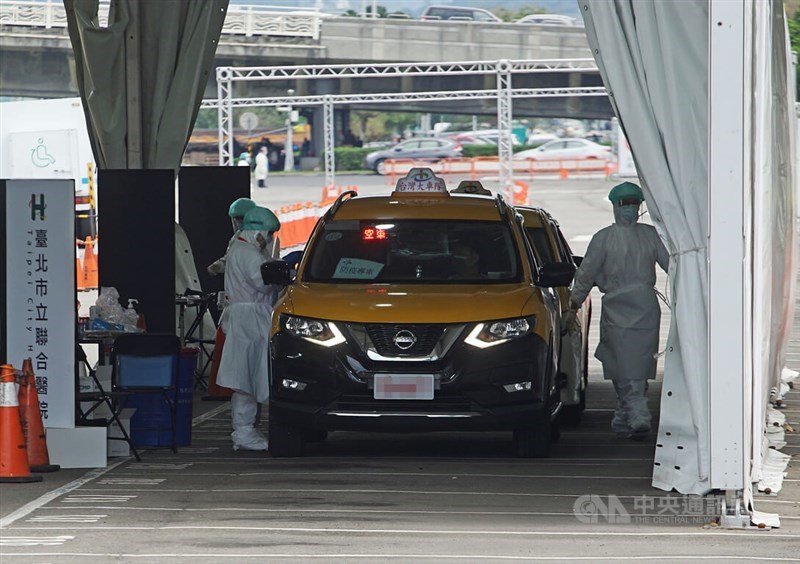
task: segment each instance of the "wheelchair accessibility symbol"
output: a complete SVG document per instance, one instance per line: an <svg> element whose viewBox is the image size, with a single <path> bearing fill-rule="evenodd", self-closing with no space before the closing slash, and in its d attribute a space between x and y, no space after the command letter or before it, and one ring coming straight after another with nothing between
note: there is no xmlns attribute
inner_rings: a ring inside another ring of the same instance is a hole
<svg viewBox="0 0 800 564"><path fill-rule="evenodd" d="M31 160L34 165L41 168L44 168L49 166L56 162L56 159L51 155L49 153L46 146L43 142L43 138L38 138L38 144L35 148L31 150Z"/></svg>

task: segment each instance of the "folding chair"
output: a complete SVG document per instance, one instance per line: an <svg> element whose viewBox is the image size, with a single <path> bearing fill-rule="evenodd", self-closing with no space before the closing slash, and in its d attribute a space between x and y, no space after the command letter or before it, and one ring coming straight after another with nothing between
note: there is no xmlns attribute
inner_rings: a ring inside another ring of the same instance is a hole
<svg viewBox="0 0 800 564"><path fill-rule="evenodd" d="M177 453L176 432L176 412L178 397L178 372L180 349L180 339L174 334L132 333L118 336L115 340L111 352L113 391L125 394L159 394L163 399L169 411L171 450ZM161 429L161 427L136 429L142 431L149 429Z"/></svg>
<svg viewBox="0 0 800 564"><path fill-rule="evenodd" d="M83 365L94 383L95 391L80 392L76 393L76 425L81 426L100 426L111 427L114 423L120 429L122 436L108 436L109 440L121 440L126 442L137 461L142 461L128 432L122 423L119 417L124 406L124 400L131 393L120 391L106 390L97 376L96 372L90 365L83 349L80 345L76 345L76 362ZM104 417L95 417L97 409L106 406L108 415ZM83 408L86 403L91 405L87 408Z"/></svg>

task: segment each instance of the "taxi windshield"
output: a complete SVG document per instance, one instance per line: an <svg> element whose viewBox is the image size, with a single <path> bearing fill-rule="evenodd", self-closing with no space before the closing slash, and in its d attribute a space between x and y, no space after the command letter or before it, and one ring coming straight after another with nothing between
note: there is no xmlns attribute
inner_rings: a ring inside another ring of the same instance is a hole
<svg viewBox="0 0 800 564"><path fill-rule="evenodd" d="M521 278L519 254L511 232L507 224L497 221L417 220L335 220L327 223L317 239L303 275L303 281L340 283L345 282L446 284L482 284L519 282Z"/></svg>

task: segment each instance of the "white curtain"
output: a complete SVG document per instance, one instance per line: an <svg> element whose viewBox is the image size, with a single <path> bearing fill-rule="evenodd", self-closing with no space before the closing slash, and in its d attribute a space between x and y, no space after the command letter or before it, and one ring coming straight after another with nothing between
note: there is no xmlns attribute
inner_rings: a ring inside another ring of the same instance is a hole
<svg viewBox="0 0 800 564"><path fill-rule="evenodd" d="M670 266L671 327L668 334L660 421L653 477L653 486L688 493L708 492L707 333L707 272L708 84L708 7L705 1L659 2L624 0L579 0L589 41L617 116L631 146L650 214L671 255Z"/></svg>
<svg viewBox="0 0 800 564"><path fill-rule="evenodd" d="M708 395L708 278L707 274L708 196L708 1L656 2L640 0L579 0L590 44L617 115L629 141L653 218L671 253L670 276L672 319L668 337L659 429L652 484L660 489L699 494L709 492ZM748 120L744 131L749 154L743 154L748 215L742 223L747 242L744 304L746 341L749 345L743 370L747 384L745 414L745 456L749 456L748 479L759 479L766 408L771 388L776 387L784 360L791 322L797 234L793 219L797 205L794 194L796 163L793 127L794 92L790 80L787 38L781 0L748 3L745 55L749 63L747 92ZM749 481L743 487L749 502Z"/></svg>
<svg viewBox="0 0 800 564"><path fill-rule="evenodd" d="M141 155L141 168L177 170L190 135L210 72L229 0L112 0L108 26L100 27L97 16L99 0L64 0L69 32L75 55L76 73L98 168L140 168L128 160L131 150ZM136 131L129 131L129 110L132 106L139 115ZM126 41L126 35L135 35L136 42Z"/></svg>

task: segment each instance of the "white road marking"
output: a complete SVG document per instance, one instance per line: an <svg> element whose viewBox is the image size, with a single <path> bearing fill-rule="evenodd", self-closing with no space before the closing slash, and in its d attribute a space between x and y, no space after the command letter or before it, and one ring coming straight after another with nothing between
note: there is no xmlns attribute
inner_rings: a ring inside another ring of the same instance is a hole
<svg viewBox="0 0 800 564"><path fill-rule="evenodd" d="M73 540L75 536L62 535L64 536L48 537L14 537L4 536L0 537L0 546L8 547L9 546L56 546L64 544L67 540Z"/></svg>
<svg viewBox="0 0 800 564"><path fill-rule="evenodd" d="M23 506L17 510L0 519L0 530L9 526L17 520L26 516L55 499L76 489L93 480L114 469L127 461L127 459L122 459L105 467L92 470L88 472L82 477L52 491L45 494Z"/></svg>
<svg viewBox="0 0 800 564"><path fill-rule="evenodd" d="M126 478L105 478L97 482L100 485L157 485L164 482L165 478Z"/></svg>
<svg viewBox="0 0 800 564"><path fill-rule="evenodd" d="M139 463L133 466L129 467L129 470L142 470L146 471L159 470L184 470L194 465L190 462L188 463Z"/></svg>
<svg viewBox="0 0 800 564"><path fill-rule="evenodd" d="M137 495L128 495L120 494L116 495L92 494L78 494L69 496L60 501L63 503L125 503L137 497Z"/></svg>
<svg viewBox="0 0 800 564"><path fill-rule="evenodd" d="M65 522L88 523L97 523L100 519L108 517L108 515L57 515L37 516L25 520L30 523L45 522Z"/></svg>
<svg viewBox="0 0 800 564"><path fill-rule="evenodd" d="M453 554L388 554L384 553L364 554L323 553L319 554L277 553L157 553L148 554L136 553L63 553L49 552L47 553L25 553L25 556L46 557L70 557L135 558L154 559L183 558L191 559L204 558L246 560L257 559L267 559L288 560L305 558L310 559L325 559L330 561L356 559L368 559L378 561L386 559L397 559L416 560L425 559L448 560L501 560L524 561L553 561L557 560L572 561L629 561L674 560L681 562L700 560L716 560L729 561L736 560L782 562L797 562L797 558L760 556L718 555L678 555L612 556L540 556Z"/></svg>
<svg viewBox="0 0 800 564"><path fill-rule="evenodd" d="M625 531L610 532L604 531L514 531L492 530L405 529L332 528L290 527L239 526L184 525L143 526L129 525L125 526L114 526L80 527L81 531L121 531L125 532L142 531L174 531L183 530L206 531L247 531L301 533L331 533L335 535L346 533L361 535L368 534L396 536L401 535L476 535L499 536L534 537L563 536L570 537L698 537L726 536L739 537L746 535L751 539L773 540L778 539L800 539L800 534L778 533L771 531L767 534L754 531L701 530L660 532ZM57 528L43 527L36 527L35 530L48 530ZM28 530L32 528L21 527L14 530ZM63 526L59 529L71 529L76 527Z"/></svg>

